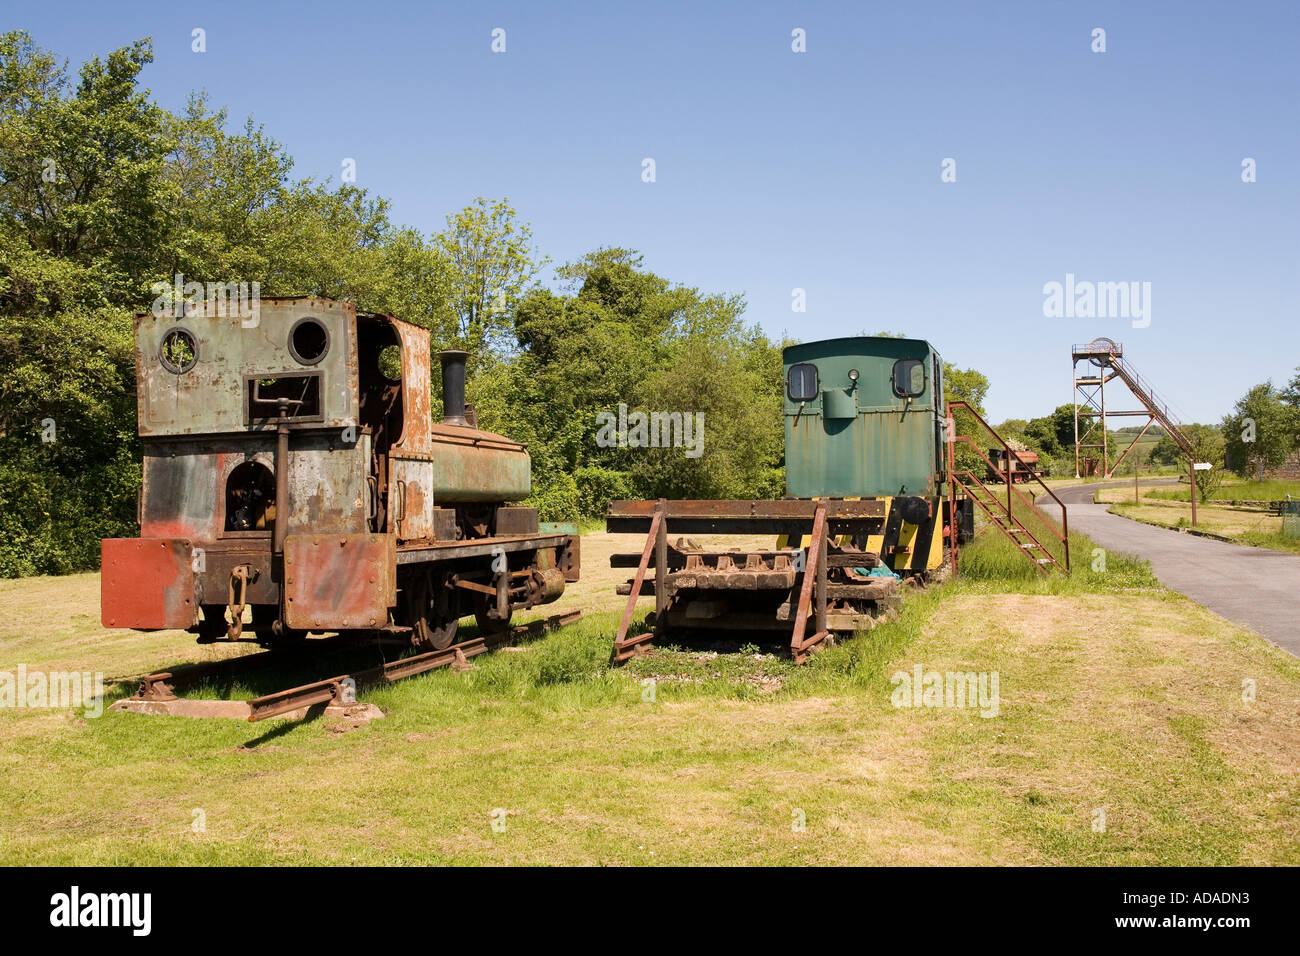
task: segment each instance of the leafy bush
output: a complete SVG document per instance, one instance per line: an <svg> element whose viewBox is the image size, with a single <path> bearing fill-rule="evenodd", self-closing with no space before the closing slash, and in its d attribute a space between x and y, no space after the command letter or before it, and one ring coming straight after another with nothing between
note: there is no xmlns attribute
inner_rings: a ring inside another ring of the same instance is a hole
<svg viewBox="0 0 1300 956"><path fill-rule="evenodd" d="M95 569L99 565L101 537L131 537L138 533L133 514L136 487L139 481L139 468L128 447L115 460L92 466L78 474L61 474L44 462L40 451L31 451L24 457L0 463L0 577L17 577L40 574L65 574Z"/></svg>
<svg viewBox="0 0 1300 956"><path fill-rule="evenodd" d="M576 521L579 515L579 488L571 475L559 474L550 477L545 483L534 486L533 494L524 504L537 508L539 520L544 522L548 521L569 522Z"/></svg>
<svg viewBox="0 0 1300 956"><path fill-rule="evenodd" d="M578 510L581 515L592 517L602 517L606 512L608 503L613 500L624 500L632 497L627 475L622 472L607 468L592 466L587 466L576 469L573 476L577 488L578 498Z"/></svg>
<svg viewBox="0 0 1300 956"><path fill-rule="evenodd" d="M786 482L784 468L780 467L767 468L759 477L759 481L755 498L762 500L771 500L784 498L786 494Z"/></svg>

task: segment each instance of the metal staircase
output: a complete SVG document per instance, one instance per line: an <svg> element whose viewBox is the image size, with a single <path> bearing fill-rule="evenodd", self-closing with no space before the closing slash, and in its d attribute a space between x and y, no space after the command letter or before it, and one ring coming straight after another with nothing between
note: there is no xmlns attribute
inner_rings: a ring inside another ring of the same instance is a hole
<svg viewBox="0 0 1300 956"><path fill-rule="evenodd" d="M956 500L958 489L980 507L993 526L997 527L1038 570L1049 573L1053 570L1068 575L1070 568L1068 521L1065 505L1037 475L1030 476L1060 508L1060 526L1030 498L1017 489L1009 470L1015 458L1011 448L968 403L961 401L948 402L948 471L951 501L950 514L957 514ZM1002 460L1008 463L1005 469L995 465L971 436L956 434L954 410L964 409L994 442L1002 446L1006 453ZM971 469L957 467L956 448L960 444L970 445L988 467L987 475L1001 474L1005 495L1000 487L996 492Z"/></svg>
<svg viewBox="0 0 1300 956"><path fill-rule="evenodd" d="M1156 422L1162 427L1185 454L1192 455L1192 443L1183 432L1182 425L1170 411L1167 403L1161 400L1155 392L1123 358L1121 354L1113 354L1110 358L1110 365L1118 376L1144 405Z"/></svg>

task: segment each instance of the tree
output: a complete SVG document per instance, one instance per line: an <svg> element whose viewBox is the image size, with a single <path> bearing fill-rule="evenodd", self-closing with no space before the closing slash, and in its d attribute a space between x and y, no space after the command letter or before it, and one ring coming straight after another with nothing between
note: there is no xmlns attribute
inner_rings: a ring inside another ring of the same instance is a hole
<svg viewBox="0 0 1300 956"><path fill-rule="evenodd" d="M67 573L96 566L99 538L134 534L134 496L140 477L133 382L134 358L130 317L109 308L98 311L65 311L55 315L0 315L0 576Z"/></svg>
<svg viewBox="0 0 1300 956"><path fill-rule="evenodd" d="M169 229L161 244L163 277L179 274L201 281L209 280L267 282L270 262L277 257L271 249L277 230L268 228L271 213L289 192L288 179L293 163L282 146L249 119L240 134L227 131L227 111L209 109L205 93L190 95L183 114L166 116L165 132L170 150L162 177L170 192Z"/></svg>
<svg viewBox="0 0 1300 956"><path fill-rule="evenodd" d="M1048 415L1032 419L1027 423L1024 432L1028 441L1041 453L1054 457L1072 453L1075 442L1075 408L1071 403L1059 406ZM1081 413L1079 417L1079 434L1082 435L1092 423L1093 417Z"/></svg>
<svg viewBox="0 0 1300 956"><path fill-rule="evenodd" d="M546 260L535 258L530 225L519 222L515 211L506 198L494 201L479 197L459 212L448 216L446 228L435 237L435 245L447 262L450 272L450 298L455 323L451 339L456 345L475 353L487 350L508 348L511 343L512 317L520 299Z"/></svg>
<svg viewBox="0 0 1300 956"><path fill-rule="evenodd" d="M0 239L4 244L0 265L0 308L11 313L41 311L50 314L62 308L97 308L125 297L144 296L144 276L153 263L154 236L166 230L167 191L161 176L168 147L162 135L164 113L135 87L138 72L153 59L149 43L142 40L84 64L74 89L65 71L23 31L0 34Z"/></svg>
<svg viewBox="0 0 1300 956"><path fill-rule="evenodd" d="M639 390L642 407L694 416L702 429L698 449L664 448L646 450L635 458L630 469L635 486L646 489L648 497L693 498L741 498L778 497L784 494L783 481L774 489L769 471L782 460L784 436L781 353L759 330L743 324L744 303L740 297L700 296L685 313L683 322L671 330L666 342L665 359Z"/></svg>
<svg viewBox="0 0 1300 956"><path fill-rule="evenodd" d="M957 444L954 450L955 466L958 471L968 471L982 477L986 467L984 457L992 441L991 437L978 423L971 411L964 408L953 409L953 428L955 437L969 437L980 451L963 442ZM983 400L987 394L990 384L986 376L974 369L960 369L946 360L943 366L944 399L946 404L956 401L966 401L980 418L984 416Z"/></svg>
<svg viewBox="0 0 1300 956"><path fill-rule="evenodd" d="M1294 408L1300 408L1300 367L1297 367L1296 373L1281 392L1280 397L1285 403Z"/></svg>
<svg viewBox="0 0 1300 956"><path fill-rule="evenodd" d="M1172 465L1177 463L1185 457L1185 453L1168 433L1161 429L1159 438L1151 448L1150 457L1151 461L1159 464Z"/></svg>
<svg viewBox="0 0 1300 956"><path fill-rule="evenodd" d="M53 56L37 47L25 32L0 35L0 575L67 572L93 566L98 560L97 538L132 532L134 490L139 481L133 387L134 362L130 318L122 303L143 303L156 257L156 236L166 232L167 188L161 177L167 151L162 112L135 88L137 74L153 58L146 40L85 63L74 86Z"/></svg>
<svg viewBox="0 0 1300 956"><path fill-rule="evenodd" d="M577 474L580 484L573 492L590 508L601 506L601 497L620 487L640 497L773 497L784 493L779 476L783 441L781 349L743 321L744 303L740 297L705 295L692 288L677 286L643 268L641 256L628 249L602 248L556 270L574 292L565 295L538 288L524 295L514 316L518 355L496 369L483 391L493 414L511 414L510 432L530 441L539 506L556 507L550 489L566 487L565 477ZM600 440L598 413L617 413L620 403L631 413L656 411L703 418L702 454L688 456L684 447L629 447Z"/></svg>
<svg viewBox="0 0 1300 956"><path fill-rule="evenodd" d="M1297 433L1300 429L1300 415L1295 407L1284 401L1276 388L1269 381L1253 387L1235 403L1234 412L1225 418L1221 426L1221 432L1226 444L1227 460L1233 469L1243 473L1252 466L1256 469L1258 478L1262 480L1266 469L1280 466L1297 447Z"/></svg>
<svg viewBox="0 0 1300 956"><path fill-rule="evenodd" d="M1191 444L1193 461L1212 464L1212 469L1194 471L1197 489L1202 501L1211 498L1222 483L1224 462L1225 442L1223 434L1218 427L1197 424L1187 425L1179 429Z"/></svg>
<svg viewBox="0 0 1300 956"><path fill-rule="evenodd" d="M983 401L990 387L989 381L984 374L973 369L961 369L945 360L943 370L945 400L949 401L960 400L969 403L982 417L984 413Z"/></svg>

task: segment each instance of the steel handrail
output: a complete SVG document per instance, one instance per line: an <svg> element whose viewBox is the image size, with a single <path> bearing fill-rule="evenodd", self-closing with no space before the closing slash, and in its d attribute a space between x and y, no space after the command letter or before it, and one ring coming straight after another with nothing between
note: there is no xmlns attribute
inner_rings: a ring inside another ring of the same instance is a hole
<svg viewBox="0 0 1300 956"><path fill-rule="evenodd" d="M1010 456L1013 451L1004 439L998 434L968 402L961 400L947 402L947 416L952 428L956 428L952 410L958 407L965 408L985 430L994 437ZM1036 475L1031 472L1030 476L1061 509L1062 525L1062 533L1059 537L1064 546L1065 567L1068 572L1070 565L1068 534L1068 513L1064 502ZM1047 515L1032 502L1028 502L1030 508L1052 527ZM1013 490L1013 483L1008 480L1008 488ZM1016 494L1024 501L1024 497L1017 490ZM977 452L987 459L977 447ZM954 448L956 436L950 436L954 441ZM955 470L955 452L953 460ZM1008 505L1008 512L1012 511Z"/></svg>
<svg viewBox="0 0 1300 956"><path fill-rule="evenodd" d="M1111 362L1116 371L1134 393L1147 405L1148 409L1160 422L1183 452L1189 455L1193 454L1191 442L1182 432L1183 425L1170 411L1168 402L1162 400L1152 387L1126 362L1117 356L1112 356Z"/></svg>
<svg viewBox="0 0 1300 956"><path fill-rule="evenodd" d="M1050 516L1039 510L1035 504L1014 487L1014 483L1008 482L1009 488L1020 500L1024 504L1039 514L1058 539L1064 541L1066 536L1049 521ZM1007 474L995 466L969 436L956 436L955 440L970 445L992 470L1005 476ZM979 480L975 474L967 469L963 472L969 475L984 490L989 492L992 497L997 498L984 482ZM1008 514L1012 513L1008 509Z"/></svg>
<svg viewBox="0 0 1300 956"><path fill-rule="evenodd" d="M1068 573L1068 542L1063 550L1066 561L1065 567L1055 557L1014 514L1008 513L1007 517L1014 526L1028 536L1036 548L1042 552L1057 567ZM959 480L956 481L984 511L999 529L1023 551L1028 552L1023 542L1016 540L1011 531L1002 525L987 503L972 493L972 488ZM970 476L974 487L979 487L990 495L991 500L1001 508L1001 502L978 478L974 473L967 469L954 472L954 476L962 474ZM1055 531L1050 522L1044 521L1051 530Z"/></svg>
<svg viewBox="0 0 1300 956"><path fill-rule="evenodd" d="M1057 567L1068 571L1068 544L1042 512L1031 506L1032 510L1063 544L1063 556L1067 563L1065 568L1024 523L1011 512L1008 512L998 496L982 482L975 473L965 468L954 474L970 476L971 486L959 481L962 487L984 510L1006 535L1024 550L1024 543L1016 540L1008 529L1000 524L997 517L988 506L989 502L985 502L973 493L976 487L989 495L990 502L997 506L1015 528L1028 535L1034 546L1044 553Z"/></svg>

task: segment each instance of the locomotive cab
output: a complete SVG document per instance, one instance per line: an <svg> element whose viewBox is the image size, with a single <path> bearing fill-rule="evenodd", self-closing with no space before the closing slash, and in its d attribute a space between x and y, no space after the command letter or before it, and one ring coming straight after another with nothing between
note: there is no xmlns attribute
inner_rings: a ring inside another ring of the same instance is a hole
<svg viewBox="0 0 1300 956"><path fill-rule="evenodd" d="M535 510L510 506L530 493L530 463L525 446L471 425L464 406L465 352L442 352L445 418L432 422L429 332L387 315L358 314L350 303L313 298L263 299L250 315L210 306L185 315L143 313L135 319L138 414L144 461L138 515L141 538L103 541L102 611L106 627L185 628L208 640L241 637L247 616L258 641L304 636L307 631L398 630L425 644L454 633L459 612L474 609L485 625L501 625L515 608L555 599L577 572L577 538L562 532L541 535ZM493 545L509 557L493 569ZM483 600L462 599L473 583Z"/></svg>

